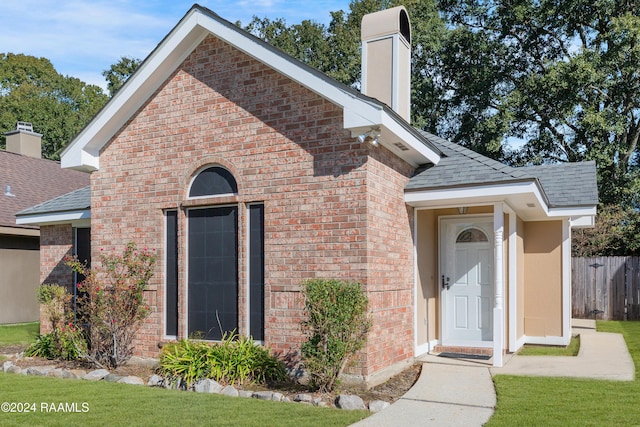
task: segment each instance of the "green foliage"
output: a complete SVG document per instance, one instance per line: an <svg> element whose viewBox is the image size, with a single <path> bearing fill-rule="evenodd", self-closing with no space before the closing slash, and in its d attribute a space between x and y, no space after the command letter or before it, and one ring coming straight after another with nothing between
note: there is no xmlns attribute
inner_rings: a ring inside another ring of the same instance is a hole
<svg viewBox="0 0 640 427"><path fill-rule="evenodd" d="M43 157L56 160L65 146L88 122L108 100L100 87L87 84L76 78L59 75L49 60L21 54L6 53L0 55L0 149L6 146L5 133L14 129L18 121L33 122L34 131L42 134Z"/></svg>
<svg viewBox="0 0 640 427"><path fill-rule="evenodd" d="M29 356L40 357L51 359L76 360L87 351L87 344L83 331L74 324L74 316L70 306L71 296L65 287L54 284L44 284L37 289L37 298L50 326L51 332L40 336L24 352Z"/></svg>
<svg viewBox="0 0 640 427"><path fill-rule="evenodd" d="M133 339L142 322L150 314L150 308L144 300L144 293L152 276L156 260L156 255L147 249L138 250L135 243L128 243L122 255L102 253L100 257L101 266L90 270L75 257L66 258L66 263L74 271L84 276L85 280L77 286L79 292L78 305L79 318L88 325L87 336L89 346L88 351L83 354L83 358L99 367L115 368L129 360L133 353Z"/></svg>
<svg viewBox="0 0 640 427"><path fill-rule="evenodd" d="M79 359L87 350L86 341L83 333L81 329L75 327L72 322L60 328L55 331L39 336L34 343L29 346L25 351L25 356L40 357L50 359L75 360Z"/></svg>
<svg viewBox="0 0 640 427"><path fill-rule="evenodd" d="M235 384L258 383L264 384L276 381L284 381L286 377L286 372L283 364L264 347L256 344L251 337L239 337L234 333L224 335L221 342L212 344L206 342L189 340L184 339L164 346L160 359L160 372L174 381L183 381L189 389L200 379L211 378L222 384Z"/></svg>
<svg viewBox="0 0 640 427"><path fill-rule="evenodd" d="M594 228L572 230L572 255L580 257L599 256L627 256L640 254L640 219L640 214L637 210L616 205L599 206Z"/></svg>
<svg viewBox="0 0 640 427"><path fill-rule="evenodd" d="M367 313L368 301L361 284L336 280L320 279L312 279L303 283L302 288L305 298L305 308L308 318L303 324L308 338L302 345L301 351L304 365L310 376L311 385L323 391L329 391L333 389L339 376L353 355L364 346L371 323Z"/></svg>
<svg viewBox="0 0 640 427"><path fill-rule="evenodd" d="M111 65L108 70L103 71L102 75L107 79L107 87L111 97L115 94L126 81L137 69L141 63L140 59L123 56L117 63Z"/></svg>

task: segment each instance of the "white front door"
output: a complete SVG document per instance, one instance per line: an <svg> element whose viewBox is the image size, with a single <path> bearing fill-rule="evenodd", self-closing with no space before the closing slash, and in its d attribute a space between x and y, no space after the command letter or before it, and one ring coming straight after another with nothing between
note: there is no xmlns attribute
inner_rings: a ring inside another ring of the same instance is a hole
<svg viewBox="0 0 640 427"><path fill-rule="evenodd" d="M492 311L493 307L493 224L491 217L460 217L454 218L442 219L440 227L440 281L442 308L442 344L448 346L490 347L493 339Z"/></svg>

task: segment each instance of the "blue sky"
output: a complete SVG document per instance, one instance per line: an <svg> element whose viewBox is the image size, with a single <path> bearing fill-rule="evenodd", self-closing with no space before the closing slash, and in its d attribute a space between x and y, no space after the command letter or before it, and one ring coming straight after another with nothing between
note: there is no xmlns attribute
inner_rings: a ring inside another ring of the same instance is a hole
<svg viewBox="0 0 640 427"><path fill-rule="evenodd" d="M79 78L86 82L106 88L106 84L101 73L122 56L128 56L144 59L187 12L195 1L166 0L2 0L0 11L2 22L0 26L0 52L22 53L49 59L59 73ZM199 4L212 10L223 18L232 22L239 21L246 25L254 15L273 19L283 17L289 25L306 19L311 19L328 25L330 18L329 11L348 10L350 0L313 0L309 1L281 0L247 0L235 1L213 0L198 0Z"/></svg>

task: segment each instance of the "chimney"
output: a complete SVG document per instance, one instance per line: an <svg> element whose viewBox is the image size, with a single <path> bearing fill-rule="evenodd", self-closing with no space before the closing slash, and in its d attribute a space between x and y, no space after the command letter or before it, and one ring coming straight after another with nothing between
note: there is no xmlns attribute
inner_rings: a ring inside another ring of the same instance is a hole
<svg viewBox="0 0 640 427"><path fill-rule="evenodd" d="M407 10L402 6L392 8L366 15L362 19L361 29L362 51L362 78L361 93L384 102L408 122L410 121L411 37L411 30Z"/></svg>
<svg viewBox="0 0 640 427"><path fill-rule="evenodd" d="M42 134L34 133L32 124L27 122L17 122L16 130L5 133L6 139L6 151L30 157L41 158L41 140Z"/></svg>

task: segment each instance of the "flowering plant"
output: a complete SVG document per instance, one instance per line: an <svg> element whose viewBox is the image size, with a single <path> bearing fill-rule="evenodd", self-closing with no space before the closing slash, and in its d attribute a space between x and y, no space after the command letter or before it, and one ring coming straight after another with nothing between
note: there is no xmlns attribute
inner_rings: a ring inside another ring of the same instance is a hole
<svg viewBox="0 0 640 427"><path fill-rule="evenodd" d="M115 368L129 360L133 353L133 339L141 324L151 311L144 298L144 293L152 276L156 260L155 254L148 249L138 250L135 243L129 243L121 255L108 255L101 252L99 267L89 268L74 257L68 257L65 262L74 271L84 276L85 280L78 284L78 312L80 321L86 325L86 333L89 345L84 358L98 367L107 368Z"/></svg>

